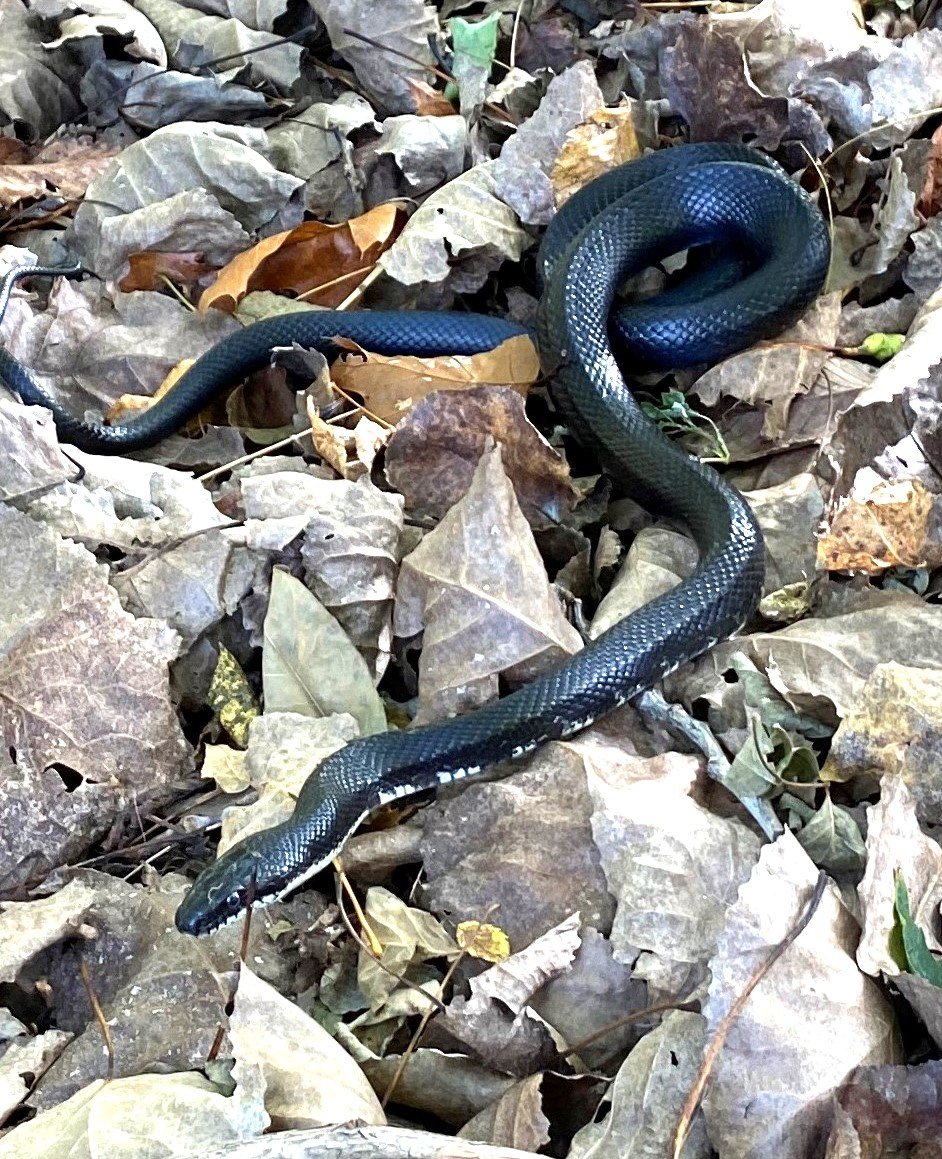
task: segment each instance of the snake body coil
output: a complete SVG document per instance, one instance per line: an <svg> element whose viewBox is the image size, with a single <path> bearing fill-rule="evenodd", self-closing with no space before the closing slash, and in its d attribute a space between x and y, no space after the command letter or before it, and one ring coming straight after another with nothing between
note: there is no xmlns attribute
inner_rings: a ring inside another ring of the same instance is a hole
<svg viewBox="0 0 942 1159"><path fill-rule="evenodd" d="M580 441L596 452L606 471L643 501L687 524L701 552L698 568L689 580L631 614L561 666L510 695L466 715L432 725L353 741L324 761L307 780L289 820L240 841L201 874L176 914L179 929L198 935L238 914L250 898L261 902L280 896L325 867L364 817L384 801L426 791L503 759L521 756L548 740L572 735L742 626L755 607L763 577L763 544L746 502L716 474L672 443L644 416L626 386L613 351L637 367L676 367L711 362L781 330L804 310L824 283L830 249L824 221L808 197L771 162L747 147L699 144L652 154L594 181L567 203L549 227L539 258L545 284L537 338L544 363L555 372L554 394ZM0 374L24 399L52 408L62 438L89 449L119 451L157 441L195 413L221 388L267 362L271 346L296 341L329 349L332 336L344 335L382 353L471 353L490 348L520 328L495 320L467 314L325 314L289 314L248 328L209 351L152 410L122 428L79 422L48 398L17 362L0 352ZM709 245L710 263L676 290L644 304L613 308L622 280L677 251Z"/></svg>

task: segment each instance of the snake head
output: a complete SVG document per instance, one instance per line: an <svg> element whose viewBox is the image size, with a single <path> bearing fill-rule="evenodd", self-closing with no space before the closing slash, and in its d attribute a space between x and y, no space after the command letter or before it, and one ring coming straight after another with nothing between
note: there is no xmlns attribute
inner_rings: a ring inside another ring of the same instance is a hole
<svg viewBox="0 0 942 1159"><path fill-rule="evenodd" d="M198 877L176 912L175 922L179 931L197 936L209 933L238 917L251 904L264 904L276 899L298 883L296 862L285 854L284 846L271 840L272 830L266 830L264 834L256 834L236 844L224 853Z"/></svg>

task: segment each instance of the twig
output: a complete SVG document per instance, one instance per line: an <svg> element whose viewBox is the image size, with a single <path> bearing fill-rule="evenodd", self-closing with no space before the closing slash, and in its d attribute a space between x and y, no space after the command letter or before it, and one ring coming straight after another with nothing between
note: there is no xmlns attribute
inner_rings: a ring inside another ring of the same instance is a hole
<svg viewBox="0 0 942 1159"><path fill-rule="evenodd" d="M730 1031L753 991L807 926L817 909L823 896L828 880L827 874L822 870L819 874L812 894L804 913L786 936L759 965L747 981L743 990L720 1021L711 1039L705 1048L703 1061L683 1107L674 1140L672 1155L674 1159L679 1159L688 1135L694 1114L699 1105L716 1061Z"/></svg>
<svg viewBox="0 0 942 1159"><path fill-rule="evenodd" d="M375 952L363 936L355 929L343 904L343 896L338 877L337 881L336 900L341 919L347 931L359 947L370 957L375 961L377 965L406 988L421 994L425 999L444 1011L444 1004L439 1000L405 977L389 967Z"/></svg>
<svg viewBox="0 0 942 1159"><path fill-rule="evenodd" d="M402 1054L392 1077L381 1100L381 1107L386 1108L399 1082L409 1060L412 1056L425 1029L433 1013L442 1007L440 1003L438 1007L432 1002L429 994L430 1004L423 1013L416 1029ZM467 950L461 949L449 967L442 980L441 989L444 993L458 966L467 954Z"/></svg>
<svg viewBox="0 0 942 1159"><path fill-rule="evenodd" d="M361 927L369 943L371 949L377 958L381 958L383 951L383 945L373 930L361 906L354 890L338 858L334 858L333 866L338 878L339 885L349 898Z"/></svg>
<svg viewBox="0 0 942 1159"><path fill-rule="evenodd" d="M566 1058L579 1053L587 1046L615 1031L622 1027L644 1019L653 1015L674 1010L679 1010L697 1013L700 1009L699 1002L692 1000L659 1003L625 1015L618 1018L579 1040L562 1053L562 1057Z"/></svg>
<svg viewBox="0 0 942 1159"><path fill-rule="evenodd" d="M106 1079L111 1080L114 1075L114 1064L115 1058L113 1042L108 1024L94 989L90 975L80 948L77 953L80 974L96 1019L101 1029L107 1052L107 1064Z"/></svg>

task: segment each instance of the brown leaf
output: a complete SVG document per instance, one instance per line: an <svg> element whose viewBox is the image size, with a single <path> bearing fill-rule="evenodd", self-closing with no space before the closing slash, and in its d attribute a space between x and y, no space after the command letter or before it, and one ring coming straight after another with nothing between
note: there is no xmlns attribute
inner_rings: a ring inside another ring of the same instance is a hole
<svg viewBox="0 0 942 1159"><path fill-rule="evenodd" d="M636 135L630 107L603 108L592 113L586 121L569 132L555 162L551 175L557 206L561 206L574 193L595 178L640 155L641 149Z"/></svg>
<svg viewBox="0 0 942 1159"><path fill-rule="evenodd" d="M934 502L933 497L918 480L891 481L881 479L867 492L861 491L842 500L827 532L818 542L818 566L829 570L860 571L874 574L896 566L913 568L925 566L927 559L929 521ZM938 557L939 547L935 544L934 556Z"/></svg>
<svg viewBox="0 0 942 1159"><path fill-rule="evenodd" d="M388 422L397 423L414 404L434 390L460 390L477 385L494 385L509 386L524 396L540 372L539 358L532 340L527 335L518 335L506 340L492 350L469 356L445 356L434 358L403 356L388 357L366 351L346 339L337 344L359 357L347 356L334 363L330 374L337 386L362 398L367 411Z"/></svg>
<svg viewBox="0 0 942 1159"><path fill-rule="evenodd" d="M487 783L476 782L448 799L441 799L427 809L421 844L425 878L422 895L425 905L458 921L477 918L497 902L496 914L515 951L529 944L546 930L578 909L586 926L608 932L616 909L593 841L592 824L593 805L587 785L586 761L570 744L550 743L522 762L513 776Z"/></svg>
<svg viewBox="0 0 942 1159"><path fill-rule="evenodd" d="M931 151L927 166L924 183L917 199L916 209L924 218L929 219L942 211L942 125L933 132L931 140Z"/></svg>
<svg viewBox="0 0 942 1159"><path fill-rule="evenodd" d="M409 76L402 76L415 103L415 111L418 115L429 116L453 116L456 108L445 97L442 93L436 90L422 80Z"/></svg>
<svg viewBox="0 0 942 1159"><path fill-rule="evenodd" d="M535 527L557 522L573 507L576 497L567 465L526 418L522 397L508 387L481 386L462 391L437 391L421 401L391 435L386 454L386 475L391 485L405 496L407 507L417 516L439 518L466 493L480 457L492 438L501 445L504 464L526 518Z"/></svg>
<svg viewBox="0 0 942 1159"><path fill-rule="evenodd" d="M271 236L236 257L221 270L215 282L200 296L199 309L204 312L212 306L230 313L247 293L258 290L292 290L310 302L329 308L338 307L369 273L382 253L386 251L402 230L406 217L401 207L385 203L341 225L330 225L315 221L305 222L291 230Z"/></svg>
<svg viewBox="0 0 942 1159"><path fill-rule="evenodd" d="M163 278L182 288L191 288L203 277L213 272L214 267L205 261L203 253L196 251L173 253L150 251L131 254L128 258L130 271L119 283L119 288L125 292L140 290L154 291L163 289Z"/></svg>
<svg viewBox="0 0 942 1159"><path fill-rule="evenodd" d="M54 194L66 199L77 199L83 196L89 184L108 168L118 149L83 144L81 148L70 151L61 156L52 155L49 149L32 162L0 164L0 206L8 208L21 201L41 199Z"/></svg>

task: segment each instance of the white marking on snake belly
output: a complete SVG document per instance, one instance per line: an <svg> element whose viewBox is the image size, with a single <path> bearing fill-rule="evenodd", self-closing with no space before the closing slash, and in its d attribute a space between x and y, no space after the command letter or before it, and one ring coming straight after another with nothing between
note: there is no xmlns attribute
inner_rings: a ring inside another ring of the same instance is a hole
<svg viewBox="0 0 942 1159"><path fill-rule="evenodd" d="M409 784L400 784L378 794L378 804L384 805L404 797L416 794L422 791L419 787Z"/></svg>
<svg viewBox="0 0 942 1159"><path fill-rule="evenodd" d="M511 752L511 759L517 759L534 751L539 745L540 741L532 741L514 747Z"/></svg>
<svg viewBox="0 0 942 1159"><path fill-rule="evenodd" d="M436 777L440 785L447 784L455 780L459 780L467 776L473 776L481 771L482 766L468 766L450 770L443 770L436 773Z"/></svg>
<svg viewBox="0 0 942 1159"><path fill-rule="evenodd" d="M596 718L593 716L588 716L581 720L572 722L564 728L561 734L561 738L567 738L581 731L595 722Z"/></svg>
<svg viewBox="0 0 942 1159"><path fill-rule="evenodd" d="M280 900L304 884L325 868L335 856L339 855L343 847L350 836L368 816L371 810L364 810L348 830L340 844L333 854L325 860L314 864L300 872L283 890L260 900L264 904Z"/></svg>

